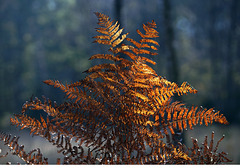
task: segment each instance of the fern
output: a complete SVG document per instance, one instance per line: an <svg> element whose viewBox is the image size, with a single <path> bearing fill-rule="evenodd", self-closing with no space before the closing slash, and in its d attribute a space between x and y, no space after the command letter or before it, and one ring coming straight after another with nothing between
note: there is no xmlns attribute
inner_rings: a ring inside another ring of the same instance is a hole
<svg viewBox="0 0 240 168"><path fill-rule="evenodd" d="M96 43L106 45L110 54L97 54L90 57L90 60L99 59L111 60L111 63L105 63L93 66L84 72L88 74L84 79L70 84L64 84L56 80L46 80L44 83L59 89L66 94L66 101L59 105L46 98L42 101L38 98L28 101L23 105L21 114L17 114L11 120L12 124L23 129L30 129L30 134L43 137L58 148L58 152L65 156L63 160L57 159L56 164L99 164L145 164L149 163L156 164L185 164L208 163L212 164L216 163L231 162L226 157L224 152L220 153L216 153L220 141L218 141L216 148L213 150L213 134L209 149L207 147L207 137L203 148L199 147L194 139L193 142L193 148L187 148L181 144L175 145L170 138L175 136L177 132L181 132L187 128L191 129L198 124L208 126L214 122L224 124L228 124L226 118L218 111L195 106L188 108L184 103L171 100L176 93L179 96L190 93L197 93L196 89L186 82L182 83L180 86L158 75L148 64L155 64L155 62L146 57L150 55L157 55L158 42L154 39L158 37L158 33L156 29L156 24L154 21L143 24L143 28L144 32L137 30L141 40L137 41L127 37L128 33L124 34L118 22L114 22L106 15L99 13L95 13L98 18L98 25L101 26L95 30L100 34L94 37ZM12 153L17 155L23 159L27 164L48 164L47 159L43 157L39 148L28 153L24 151L23 147L18 145L17 138L13 138L9 135L2 133L0 136L0 140L10 147ZM40 119L33 118L27 115L28 110L43 110L47 115L46 119L40 115ZM72 138L78 145L72 146ZM84 144L87 148L87 151L83 149ZM147 153L147 148L152 149Z"/></svg>

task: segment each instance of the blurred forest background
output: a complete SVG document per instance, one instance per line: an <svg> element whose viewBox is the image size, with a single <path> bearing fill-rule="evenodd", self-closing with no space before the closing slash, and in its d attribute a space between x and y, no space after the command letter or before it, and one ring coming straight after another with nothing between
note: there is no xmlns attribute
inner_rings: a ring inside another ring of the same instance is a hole
<svg viewBox="0 0 240 168"><path fill-rule="evenodd" d="M0 0L0 129L6 131L11 129L9 118L15 113L20 113L22 104L32 96L40 97L43 95L60 103L63 99L63 95L58 90L43 84L42 80L55 79L64 82L76 81L84 77L83 71L98 62L88 61L89 56L98 53L104 53L104 47L92 43L92 37L96 35L97 19L93 12L101 12L120 22L121 26L125 28L124 32L130 32L130 38L137 38L135 29L142 29L141 24L154 19L157 23L160 36L157 40L160 44L159 55L152 58L158 63L154 67L158 74L174 82L181 83L186 80L199 91L196 95L187 95L181 99L190 105L194 104L209 108L213 107L225 114L230 124L229 126L216 125L207 128L216 130L215 134L222 136L222 132L227 135L224 141L229 145L223 150L228 151L235 164L240 162L239 143L240 133L239 129L240 113L240 40L240 0L203 0L199 1L185 0L81 0ZM204 138L207 131L203 130L203 136L200 129L206 129L204 127L189 131L184 136L199 136Z"/></svg>

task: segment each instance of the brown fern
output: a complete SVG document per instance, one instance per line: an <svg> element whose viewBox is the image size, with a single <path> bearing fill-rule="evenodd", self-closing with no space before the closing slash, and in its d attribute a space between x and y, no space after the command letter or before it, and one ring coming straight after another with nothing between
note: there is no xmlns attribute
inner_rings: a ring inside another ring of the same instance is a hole
<svg viewBox="0 0 240 168"><path fill-rule="evenodd" d="M8 135L3 133L0 133L0 140L6 143L4 144L7 145L8 145L11 150L12 154L15 155L16 155L28 164L48 164L48 159L44 157L43 156L39 148L33 150L27 153L25 152L24 147L23 145L19 146L18 141L19 137Z"/></svg>
<svg viewBox="0 0 240 168"><path fill-rule="evenodd" d="M181 144L175 145L170 139L176 135L176 131L181 132L187 128L191 129L198 124L207 126L215 122L226 124L228 123L226 119L220 112L213 109L206 109L198 106L186 107L184 103L178 102L171 99L176 93L179 96L185 94L198 92L191 85L186 82L182 83L180 86L158 75L148 64L155 64L155 62L146 56L157 55L156 51L159 44L154 38L158 38L158 33L156 29L156 23L153 21L143 25L144 32L137 30L141 40L137 41L127 37L128 34L122 34L123 30L118 23L111 21L109 17L100 13L95 13L98 18L98 25L101 26L95 30L100 34L96 36L94 42L108 46L108 50L111 54L97 54L90 57L90 60L99 59L111 60L111 63L105 63L93 66L84 72L88 74L84 79L70 84L64 84L56 80L46 80L45 83L59 89L66 94L66 101L59 105L45 98L43 102L36 98L25 103L22 108L22 113L10 119L12 124L23 129L27 128L30 129L30 134L40 136L46 139L58 148L58 152L65 156L63 160L58 159L56 163L73 164L149 164L186 164L207 163L212 164L225 162L229 162L224 153L220 153L216 154L219 142L213 151L213 134L209 149L206 142L202 153L196 150L200 149L195 141L193 141L193 147L188 150ZM10 135L1 134L0 140L3 141L12 148L12 152L16 154L29 164L47 164L47 160L43 159L42 155L38 149L27 154L18 144L16 138L10 139ZM40 119L33 118L27 115L29 109L32 110L41 110L48 114L46 118L40 116ZM77 145L72 145L72 140L76 141ZM213 162L207 159L214 157ZM82 147L87 146L87 151ZM32 156L35 151L38 154Z"/></svg>

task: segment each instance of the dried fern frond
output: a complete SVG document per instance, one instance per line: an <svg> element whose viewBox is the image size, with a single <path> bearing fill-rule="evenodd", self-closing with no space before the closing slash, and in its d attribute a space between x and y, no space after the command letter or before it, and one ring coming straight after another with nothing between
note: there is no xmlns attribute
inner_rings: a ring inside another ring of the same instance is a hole
<svg viewBox="0 0 240 168"><path fill-rule="evenodd" d="M109 45L113 48L117 46L125 39L128 34L129 33L121 35L123 30L123 28L121 29L119 29L119 25L120 26L116 21L114 25L112 20L111 22L109 18L109 17L103 14L97 12L95 13L98 18L98 25L102 26L96 30L98 32L105 35L94 36L96 37L93 37L97 40L93 41L100 44Z"/></svg>
<svg viewBox="0 0 240 168"><path fill-rule="evenodd" d="M186 108L184 104L177 101L173 103L159 109L159 113L155 115L154 119L155 123L151 124L157 127L160 127L164 129L168 128L171 132L173 135L174 133L173 129L177 129L181 131L188 128L192 129L194 125L200 124L200 125L204 124L207 126L213 123L213 121L218 122L222 124L228 124L228 123L225 117L218 111L217 112L212 108L207 110L205 107L205 109L193 106L192 105L191 109ZM165 132L168 134L168 131Z"/></svg>
<svg viewBox="0 0 240 168"><path fill-rule="evenodd" d="M180 147L190 156L191 160L191 162L187 162L187 164L191 164L189 163L196 164L223 164L228 163L233 161L228 158L227 157L227 153L223 152L218 152L218 148L220 143L224 138L224 134L221 139L218 140L216 145L214 148L214 132L212 132L211 137L210 143L208 145L208 136L205 136L205 139L201 146L198 145L198 140L193 138L192 139L192 144L193 144L192 148L184 148L182 144L180 144Z"/></svg>
<svg viewBox="0 0 240 168"><path fill-rule="evenodd" d="M20 138L15 136L13 137L9 134L0 133L0 140L6 143L4 144L8 146L9 146L10 150L11 148L11 153L14 155L16 155L28 164L48 164L48 158L43 157L43 156L39 148L31 150L31 151L27 153L24 149L24 147L22 144L21 147L18 143L18 139Z"/></svg>
<svg viewBox="0 0 240 168"><path fill-rule="evenodd" d="M156 73L148 64L156 64L150 57L157 54L158 42L154 39L158 37L158 32L154 21L143 24L143 31L137 29L137 32L140 36L140 40L136 41L128 37L128 33L123 34L123 30L118 23L113 21L107 16L97 12L98 22L99 27L95 30L100 34L94 37L96 43L106 45L111 54L96 54L90 57L90 60L99 59L103 59L113 61L110 63L104 63L93 66L84 72L88 75L83 79L70 84L64 84L57 80L47 80L43 83L58 88L65 94L65 101L58 105L45 97L43 102L39 98L32 99L24 104L22 108L22 113L16 114L14 118L11 118L11 123L21 129L30 129L30 134L42 137L58 148L58 152L63 154L64 159L57 159L57 164L169 164L212 163L229 162L224 153L216 154L217 148L220 141L217 142L217 146L213 149L213 134L209 148L205 140L203 152L196 154L200 148L194 140L193 143L194 147L190 151L185 149L184 145L177 145L170 140L179 133L183 131L187 128L191 129L198 124L208 126L214 122L224 124L228 124L227 120L220 112L213 109L207 109L196 106L187 107L184 103L171 100L174 95L182 96L184 94L197 93L196 89L186 82L179 85L164 78ZM12 138L8 135L2 134L0 140L11 147L21 157L29 164L47 164L47 161L43 159L39 149L37 149L27 154L17 143L17 138ZM39 119L28 116L28 110L32 110L44 112L46 116L40 115ZM215 157L213 162L205 159ZM77 144L73 145L72 140L74 139Z"/></svg>

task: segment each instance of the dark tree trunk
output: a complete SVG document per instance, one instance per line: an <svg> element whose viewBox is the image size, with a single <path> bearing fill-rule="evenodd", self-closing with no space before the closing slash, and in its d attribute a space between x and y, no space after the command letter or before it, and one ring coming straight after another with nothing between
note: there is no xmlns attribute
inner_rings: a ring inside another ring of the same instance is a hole
<svg viewBox="0 0 240 168"><path fill-rule="evenodd" d="M223 77L221 73L219 73L219 71L221 67L220 62L220 58L219 58L222 53L218 48L220 44L219 43L218 37L220 33L215 29L215 25L217 24L217 17L219 13L219 5L218 1L211 0L213 1L209 1L209 12L208 16L209 20L208 29L209 36L208 34L209 42L208 50L210 61L210 68L211 78L210 85L211 93L209 93L209 100L211 102L208 102L209 106L214 106L220 102L219 100L220 96L219 89L220 91L223 87L221 81L221 77Z"/></svg>
<svg viewBox="0 0 240 168"><path fill-rule="evenodd" d="M169 0L164 0L164 25L166 29L165 28L166 35L166 39L165 37L167 51L168 59L168 63L167 69L168 67L169 80L173 81L177 83L179 82L179 69L178 64L176 51L174 47L174 31L172 23L171 12L172 10L171 5Z"/></svg>
<svg viewBox="0 0 240 168"><path fill-rule="evenodd" d="M231 111L232 115L232 116L236 116L232 113L236 112L235 107L236 104L237 106L237 102L235 102L234 95L235 89L233 79L233 67L234 57L236 56L237 50L237 22L238 24L237 16L239 8L239 0L233 0L232 3L230 11L230 25L228 41L227 47L226 66L226 89L227 93L226 110L228 110L229 114Z"/></svg>
<svg viewBox="0 0 240 168"><path fill-rule="evenodd" d="M164 17L165 35L166 49L166 53L168 58L167 61L167 67L168 75L170 76L166 77L171 81L176 82L178 85L179 83L179 70L177 57L176 50L174 46L174 38L175 38L173 25L172 24L172 18L171 16L172 8L169 0L164 0L163 2L164 8L163 13ZM174 135L172 137L173 144L177 145L180 140L183 144L184 140L184 133L182 132L178 132L176 129L175 131L179 133L177 133ZM174 97L175 100L181 101L181 97L177 96L179 97Z"/></svg>
<svg viewBox="0 0 240 168"><path fill-rule="evenodd" d="M122 3L123 0L115 0L114 8L115 10L115 14L116 22L117 20L119 24L122 25L121 17Z"/></svg>

